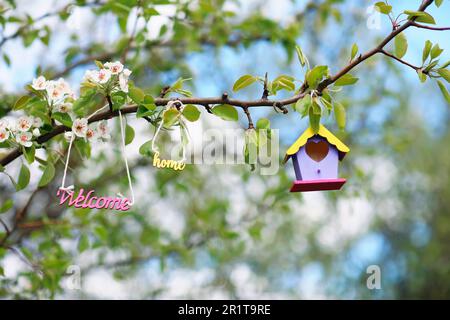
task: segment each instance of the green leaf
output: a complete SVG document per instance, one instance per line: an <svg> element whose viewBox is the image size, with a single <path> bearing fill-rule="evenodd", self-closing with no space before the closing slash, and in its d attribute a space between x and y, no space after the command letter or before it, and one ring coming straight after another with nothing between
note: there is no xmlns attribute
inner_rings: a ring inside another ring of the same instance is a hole
<svg viewBox="0 0 450 320"><path fill-rule="evenodd" d="M13 207L13 200L11 199L7 199L0 208L0 214L3 213L7 212L9 210Z"/></svg>
<svg viewBox="0 0 450 320"><path fill-rule="evenodd" d="M247 87L257 81L257 78L251 75L245 75L241 77L234 83L233 87L233 91L238 91L246 87Z"/></svg>
<svg viewBox="0 0 450 320"><path fill-rule="evenodd" d="M307 59L302 50L300 47L301 46L296 45L296 51L299 62L300 62L302 67L304 67L306 65Z"/></svg>
<svg viewBox="0 0 450 320"><path fill-rule="evenodd" d="M437 66L439 61L437 60L435 60L427 66L424 70L424 72L429 72Z"/></svg>
<svg viewBox="0 0 450 320"><path fill-rule="evenodd" d="M309 86L312 89L316 88L319 83L323 78L324 77L328 76L328 66L316 66L306 74L306 79Z"/></svg>
<svg viewBox="0 0 450 320"><path fill-rule="evenodd" d="M439 7L442 5L443 1L444 0L435 0L435 4L438 8Z"/></svg>
<svg viewBox="0 0 450 320"><path fill-rule="evenodd" d="M450 66L450 61L448 61L442 65L441 68L448 68L446 67Z"/></svg>
<svg viewBox="0 0 450 320"><path fill-rule="evenodd" d="M125 145L127 145L131 143L134 139L135 135L135 131L134 130L131 126L127 124L125 130Z"/></svg>
<svg viewBox="0 0 450 320"><path fill-rule="evenodd" d="M23 164L22 165L19 174L18 180L16 186L16 191L18 191L22 190L27 187L28 183L29 185L30 177L30 172L27 166Z"/></svg>
<svg viewBox="0 0 450 320"><path fill-rule="evenodd" d="M437 80L440 89L444 97L448 104L450 104L450 94L445 86L443 82L438 80L438 82Z"/></svg>
<svg viewBox="0 0 450 320"><path fill-rule="evenodd" d="M425 42L425 46L424 46L422 59L423 63L426 61L430 54L432 46L432 42L428 40Z"/></svg>
<svg viewBox="0 0 450 320"><path fill-rule="evenodd" d="M256 126L257 129L262 129L262 130L266 129L270 129L270 120L266 118L261 118L257 121Z"/></svg>
<svg viewBox="0 0 450 320"><path fill-rule="evenodd" d="M49 161L48 160L42 176L38 184L39 187L43 187L50 183L53 179L55 175L55 168L53 164Z"/></svg>
<svg viewBox="0 0 450 320"><path fill-rule="evenodd" d="M374 5L376 10L383 14L387 14L391 13L392 9L392 6L389 5L384 2L380 1L381 2L378 2Z"/></svg>
<svg viewBox="0 0 450 320"><path fill-rule="evenodd" d="M308 93L305 97L297 101L295 106L295 110L302 115L302 117L306 116L308 113L312 103L311 97Z"/></svg>
<svg viewBox="0 0 450 320"><path fill-rule="evenodd" d="M136 113L136 117L139 118L140 118L153 115L155 113L154 109L149 110L146 105L139 105Z"/></svg>
<svg viewBox="0 0 450 320"><path fill-rule="evenodd" d="M213 114L227 121L237 121L238 119L238 113L235 107L234 107L230 105L225 104L221 105L218 105L213 108L212 111Z"/></svg>
<svg viewBox="0 0 450 320"><path fill-rule="evenodd" d="M145 95L145 94L142 89L133 86L129 88L128 96L136 103L139 104L144 101Z"/></svg>
<svg viewBox="0 0 450 320"><path fill-rule="evenodd" d="M346 111L344 107L341 103L336 102L334 105L334 109L335 119L339 129L344 130L346 125Z"/></svg>
<svg viewBox="0 0 450 320"><path fill-rule="evenodd" d="M85 251L85 250L89 248L90 245L88 236L86 234L82 234L79 239L77 247L80 254L81 253Z"/></svg>
<svg viewBox="0 0 450 320"><path fill-rule="evenodd" d="M11 61L9 57L5 52L3 55L3 58L5 62L8 67L11 65Z"/></svg>
<svg viewBox="0 0 450 320"><path fill-rule="evenodd" d="M185 105L185 106L182 113L185 118L189 121L194 122L198 120L200 116L201 112L197 109L197 107L191 104L187 104L189 105Z"/></svg>
<svg viewBox="0 0 450 320"><path fill-rule="evenodd" d="M184 78L178 78L176 82L171 86L171 90L178 91L182 89L184 81L185 82L191 80L191 78L182 79Z"/></svg>
<svg viewBox="0 0 450 320"><path fill-rule="evenodd" d="M427 75L423 73L423 70L422 69L418 69L417 72L419 79L422 83L426 82L427 78Z"/></svg>
<svg viewBox="0 0 450 320"><path fill-rule="evenodd" d="M419 22L429 24L434 24L436 23L434 18L429 14L427 12L417 11L405 10L404 13L408 15L409 19L415 19L416 22Z"/></svg>
<svg viewBox="0 0 450 320"><path fill-rule="evenodd" d="M168 109L170 110L166 110L163 115L163 125L167 128L168 128L175 124L181 114L178 110L174 109Z"/></svg>
<svg viewBox="0 0 450 320"><path fill-rule="evenodd" d="M318 101L317 98L313 98L312 109L314 115L320 115L318 116L322 115L322 111L321 107L317 101Z"/></svg>
<svg viewBox="0 0 450 320"><path fill-rule="evenodd" d="M440 48L439 44L435 44L431 50L430 57L431 55L431 59L434 59L440 56L444 50Z"/></svg>
<svg viewBox="0 0 450 320"><path fill-rule="evenodd" d="M106 242L108 238L108 232L107 230L104 226L100 225L99 225L94 228L94 232L98 237L98 238L104 242Z"/></svg>
<svg viewBox="0 0 450 320"><path fill-rule="evenodd" d="M151 148L152 144L152 140L150 140L141 145L139 149L139 153L144 156L150 156L151 154L152 149Z"/></svg>
<svg viewBox="0 0 450 320"><path fill-rule="evenodd" d="M320 120L321 116L313 113L313 108L310 108L309 113L309 118L310 126L314 133L316 133L319 131L320 127Z"/></svg>
<svg viewBox="0 0 450 320"><path fill-rule="evenodd" d="M444 69L440 68L442 69L438 69L437 71L441 77L443 77L446 81L450 83L450 70Z"/></svg>
<svg viewBox="0 0 450 320"><path fill-rule="evenodd" d="M0 267L0 276L4 277L5 276L4 269L1 265Z"/></svg>
<svg viewBox="0 0 450 320"><path fill-rule="evenodd" d="M408 47L408 42L406 37L404 33L399 33L395 38L394 44L395 46L395 56L400 59L406 54Z"/></svg>
<svg viewBox="0 0 450 320"><path fill-rule="evenodd" d="M252 170L253 170L255 165L257 162L258 138L258 137L257 133L255 129L248 129L245 131L245 135L244 142L245 140L244 153L244 157L245 163L249 164L252 166Z"/></svg>
<svg viewBox="0 0 450 320"><path fill-rule="evenodd" d="M29 164L33 163L35 159L35 148L33 144L32 146L28 147L23 147L23 153L25 158Z"/></svg>
<svg viewBox="0 0 450 320"><path fill-rule="evenodd" d="M97 60L94 61L96 65L99 69L103 69L104 67L103 63Z"/></svg>
<svg viewBox="0 0 450 320"><path fill-rule="evenodd" d="M116 92L111 95L111 99L113 104L113 110L119 110L127 101L127 95L125 92L119 91L117 92Z"/></svg>
<svg viewBox="0 0 450 320"><path fill-rule="evenodd" d="M349 60L353 60L356 56L359 50L359 49L356 43L354 44L353 45L351 51L351 59Z"/></svg>
<svg viewBox="0 0 450 320"><path fill-rule="evenodd" d="M28 96L22 96L16 101L14 105L13 110L20 110L24 108L29 100L30 100L30 97Z"/></svg>
<svg viewBox="0 0 450 320"><path fill-rule="evenodd" d="M73 122L69 114L57 112L52 114L52 118L63 124L65 126L71 129Z"/></svg>
<svg viewBox="0 0 450 320"><path fill-rule="evenodd" d="M352 85L356 83L359 79L350 74L345 74L335 82L335 86L343 86Z"/></svg>
<svg viewBox="0 0 450 320"><path fill-rule="evenodd" d="M277 77L273 82L273 84L289 91L291 91L295 90L294 78L286 75L284 75Z"/></svg>

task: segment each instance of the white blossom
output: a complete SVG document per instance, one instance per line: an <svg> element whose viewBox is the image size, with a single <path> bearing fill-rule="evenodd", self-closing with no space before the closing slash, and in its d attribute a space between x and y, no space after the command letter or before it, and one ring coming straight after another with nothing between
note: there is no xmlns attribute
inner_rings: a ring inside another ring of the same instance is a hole
<svg viewBox="0 0 450 320"><path fill-rule="evenodd" d="M106 121L100 121L97 126L97 133L100 139L109 139L110 137L108 126Z"/></svg>
<svg viewBox="0 0 450 320"><path fill-rule="evenodd" d="M97 76L98 71L94 70L87 70L84 75L83 80L83 82L96 82Z"/></svg>
<svg viewBox="0 0 450 320"><path fill-rule="evenodd" d="M8 129L9 127L9 122L5 119L0 119L0 130L3 129Z"/></svg>
<svg viewBox="0 0 450 320"><path fill-rule="evenodd" d="M37 137L40 136L40 130L38 128L34 128L32 132L33 136Z"/></svg>
<svg viewBox="0 0 450 320"><path fill-rule="evenodd" d="M73 104L71 103L63 103L54 106L53 111L56 112L67 113L71 111L72 109Z"/></svg>
<svg viewBox="0 0 450 320"><path fill-rule="evenodd" d="M63 92L63 94L70 96L73 95L73 92L70 86L63 78L59 78L56 83L56 87Z"/></svg>
<svg viewBox="0 0 450 320"><path fill-rule="evenodd" d="M48 81L47 87L46 89L49 100L53 102L60 100L64 97L64 92L57 82L53 81Z"/></svg>
<svg viewBox="0 0 450 320"><path fill-rule="evenodd" d="M84 138L86 137L86 135L88 128L88 122L86 118L78 118L73 122L72 131L76 136Z"/></svg>
<svg viewBox="0 0 450 320"><path fill-rule="evenodd" d="M32 126L34 122L34 121L33 117L23 116L18 119L16 129L20 131L28 131Z"/></svg>
<svg viewBox="0 0 450 320"><path fill-rule="evenodd" d="M132 71L126 68L124 69L122 74L127 77L127 78L131 75Z"/></svg>
<svg viewBox="0 0 450 320"><path fill-rule="evenodd" d="M126 93L128 93L128 82L131 71L128 69L124 69L122 73L119 76L119 82L120 90Z"/></svg>
<svg viewBox="0 0 450 320"><path fill-rule="evenodd" d="M92 128L88 128L86 132L86 138L90 140L94 139L96 137L96 133L94 129Z"/></svg>
<svg viewBox="0 0 450 320"><path fill-rule="evenodd" d="M31 143L32 135L30 132L21 132L16 135L16 141L20 144L26 147L28 147L32 146L32 141Z"/></svg>
<svg viewBox="0 0 450 320"><path fill-rule="evenodd" d="M64 137L66 141L70 141L73 137L74 136L73 132L69 131L64 133Z"/></svg>
<svg viewBox="0 0 450 320"><path fill-rule="evenodd" d="M9 132L5 129L7 128L0 128L0 142L3 142L9 138Z"/></svg>
<svg viewBox="0 0 450 320"><path fill-rule="evenodd" d="M47 82L44 76L39 76L39 77L32 80L32 85L31 85L33 89L38 90L45 90L47 87Z"/></svg>
<svg viewBox="0 0 450 320"><path fill-rule="evenodd" d="M114 62L108 62L104 64L105 67L110 70L112 74L117 74L121 73L124 67L122 63L118 61Z"/></svg>
<svg viewBox="0 0 450 320"><path fill-rule="evenodd" d="M34 117L33 124L33 125L35 128L39 128L43 126L43 122L41 118L37 117Z"/></svg>
<svg viewBox="0 0 450 320"><path fill-rule="evenodd" d="M128 93L128 78L124 76L124 74L123 73L119 75L119 84L120 90L126 93Z"/></svg>
<svg viewBox="0 0 450 320"><path fill-rule="evenodd" d="M108 82L111 76L111 71L106 69L101 69L99 72L98 70L96 82L101 83L99 84L104 84Z"/></svg>

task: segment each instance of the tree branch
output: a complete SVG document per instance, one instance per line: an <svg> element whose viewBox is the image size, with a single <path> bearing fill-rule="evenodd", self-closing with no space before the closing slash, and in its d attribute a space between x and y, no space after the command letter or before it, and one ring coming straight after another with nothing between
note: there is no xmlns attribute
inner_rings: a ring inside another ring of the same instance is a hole
<svg viewBox="0 0 450 320"><path fill-rule="evenodd" d="M362 62L383 51L384 47L399 34L411 26L415 23L414 19L408 21L393 31L375 48L360 56L333 76L329 78L324 80L319 84L317 88L319 92L323 91L324 89L335 82L351 70ZM432 4L434 0L424 0L421 5L417 11L424 11Z"/></svg>
<svg viewBox="0 0 450 320"><path fill-rule="evenodd" d="M247 101L222 97L200 98L180 98L176 99L185 104L192 104L205 107L209 105L227 104L243 108L246 107L271 107L275 104L282 106L293 104L304 96L304 93L300 93L290 98L276 101L272 100L261 100L263 99ZM42 144L63 133L72 129L62 125L54 127L52 131L37 138L37 143ZM99 113L89 119L89 123L91 123L109 119L119 116L118 110L114 111L109 110L105 112ZM20 156L22 152L20 148L16 148L3 158L0 161L1 166L5 166ZM121 113L124 114L135 113L137 110L137 105L130 105L121 109ZM173 99L167 98L156 98L154 103L158 106L165 106Z"/></svg>
<svg viewBox="0 0 450 320"><path fill-rule="evenodd" d="M243 107L244 113L246 114L248 121L248 129L254 129L254 126L252 118L250 113L248 109L248 107Z"/></svg>
<svg viewBox="0 0 450 320"><path fill-rule="evenodd" d="M450 27L434 27L417 23L418 22L414 22L410 25L419 28L430 30L437 31L446 31L450 30Z"/></svg>
<svg viewBox="0 0 450 320"><path fill-rule="evenodd" d="M7 36L4 36L0 41L0 48L8 41L16 38L20 36L23 31L30 27L30 25L27 21L27 23L19 27L16 31L11 34ZM71 2L60 9L52 12L48 12L34 19L32 23L35 23L60 14L68 10L71 5L73 5ZM99 5L104 5L99 0L95 0L95 1L82 5L82 6L87 7L91 7Z"/></svg>
<svg viewBox="0 0 450 320"><path fill-rule="evenodd" d="M303 85L298 94L287 99L275 101L262 99L249 101L240 100L221 97L217 98L198 98L194 97L188 98L178 98L184 104L192 104L205 107L210 105L223 104L227 104L243 108L258 107L278 107L286 114L284 106L292 104L303 98L308 87ZM391 32L377 47L360 56L334 75L324 80L318 85L317 90L320 92L335 82L354 68L364 61L379 53L384 53L384 48L389 42L406 29L414 24L414 20L409 20L404 24ZM56 136L71 129L62 125L56 127L50 132L39 137L36 141L40 144L44 143ZM108 119L118 116L118 111L113 111L109 111L98 114L89 119L90 123ZM6 166L22 154L20 147L12 151L0 161L1 166ZM134 113L138 110L136 105L132 105L126 107L121 110L122 114ZM417 11L424 11L432 4L434 0L424 0ZM166 105L172 99L162 98L158 98L154 100L157 106L161 106Z"/></svg>
<svg viewBox="0 0 450 320"><path fill-rule="evenodd" d="M392 54L389 53L384 50L382 50L379 52L403 64L417 71L422 68L413 65L397 57ZM428 72L424 72L425 74Z"/></svg>

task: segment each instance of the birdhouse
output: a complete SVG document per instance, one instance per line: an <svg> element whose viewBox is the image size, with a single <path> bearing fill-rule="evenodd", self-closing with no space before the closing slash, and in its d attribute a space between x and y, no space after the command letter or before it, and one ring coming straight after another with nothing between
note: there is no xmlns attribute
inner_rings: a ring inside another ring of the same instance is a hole
<svg viewBox="0 0 450 320"><path fill-rule="evenodd" d="M293 184L290 191L293 192L319 191L328 190L339 190L347 180L338 178L338 164L350 149L321 124L319 131L315 134L310 127L290 146L286 153L284 163L290 158L292 158L296 176L296 180Z"/></svg>

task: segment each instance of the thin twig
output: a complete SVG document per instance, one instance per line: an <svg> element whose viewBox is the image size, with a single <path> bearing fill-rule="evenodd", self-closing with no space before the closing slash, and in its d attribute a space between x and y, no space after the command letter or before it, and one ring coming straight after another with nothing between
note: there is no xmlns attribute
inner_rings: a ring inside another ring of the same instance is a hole
<svg viewBox="0 0 450 320"><path fill-rule="evenodd" d="M450 29L450 27L436 27L420 24L416 22L412 22L412 24L411 25L415 27L429 30L438 31L449 31Z"/></svg>

